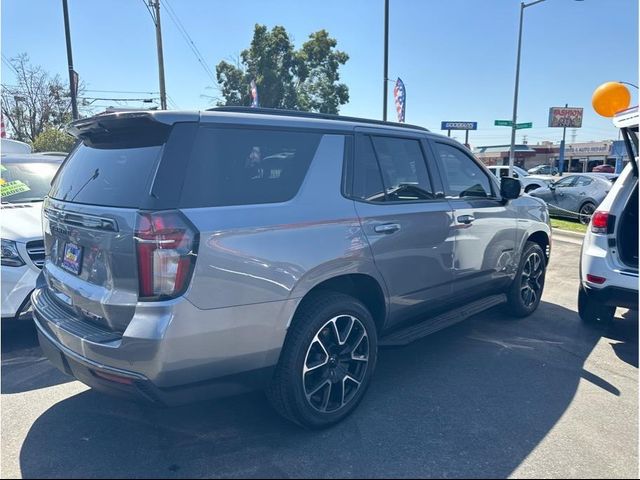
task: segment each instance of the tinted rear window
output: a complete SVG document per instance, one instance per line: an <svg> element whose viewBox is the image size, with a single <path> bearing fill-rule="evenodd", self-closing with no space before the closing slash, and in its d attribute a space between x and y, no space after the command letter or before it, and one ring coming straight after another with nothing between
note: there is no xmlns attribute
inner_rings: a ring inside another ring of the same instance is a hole
<svg viewBox="0 0 640 480"><path fill-rule="evenodd" d="M198 133L182 192L181 207L226 206L283 202L292 199L299 190L322 137L320 133L241 128L201 127Z"/></svg>
<svg viewBox="0 0 640 480"><path fill-rule="evenodd" d="M154 175L157 163L161 155L163 146L157 145L128 148L116 143L117 148L96 148L81 144L71 155L64 165L60 173L55 179L49 195L58 200L104 206L127 207L140 207L149 196L150 184Z"/></svg>

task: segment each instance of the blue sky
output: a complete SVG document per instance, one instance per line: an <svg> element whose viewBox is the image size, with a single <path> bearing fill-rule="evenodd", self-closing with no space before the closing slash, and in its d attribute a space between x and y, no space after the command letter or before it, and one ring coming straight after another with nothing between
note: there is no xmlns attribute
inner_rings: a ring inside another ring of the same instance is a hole
<svg viewBox="0 0 640 480"><path fill-rule="evenodd" d="M390 78L401 77L407 86L407 121L438 131L442 120L479 121L479 131L470 133L472 146L509 143L509 128L492 126L495 119L510 119L514 84L519 0L390 0ZM525 10L519 110L518 122L533 122L534 129L519 131L518 142L527 133L529 142L560 139L562 130L546 128L549 107L567 104L585 108L583 128L578 130L577 142L617 137L610 120L596 116L590 102L592 91L604 81L623 80L638 84L638 2L634 0L548 0ZM311 32L324 28L338 40L338 48L350 54L350 61L341 69L342 79L350 88L350 102L341 108L341 114L382 118L383 0L328 0L318 1L270 0L168 0L212 70L220 60L232 58L249 45L255 23L285 26L299 47ZM142 0L69 0L75 69L85 83L88 96L137 97L141 94L109 94L88 90L158 91L154 27ZM66 57L61 0L3 0L2 9L1 55L7 59L25 51L37 65L66 78ZM203 70L164 8L162 13L167 91L174 104L183 109L202 109L214 102L204 95L217 96L216 86ZM2 62L2 83L14 84L12 73ZM389 118L395 115L390 83ZM637 90L631 88L634 103L638 102Z"/></svg>

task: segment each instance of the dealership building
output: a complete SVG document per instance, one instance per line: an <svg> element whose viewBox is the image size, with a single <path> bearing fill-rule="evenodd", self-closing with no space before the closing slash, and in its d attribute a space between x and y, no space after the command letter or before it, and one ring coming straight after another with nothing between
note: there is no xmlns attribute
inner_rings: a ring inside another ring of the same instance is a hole
<svg viewBox="0 0 640 480"><path fill-rule="evenodd" d="M621 160L623 165L628 160L623 141L602 141L600 142L588 142L567 144L565 150L565 157L564 172L590 172L595 166L607 163L615 167L617 161ZM560 145L549 142L543 142L535 145L525 144L515 145L514 158L514 164L527 170L541 164L552 165L559 168L559 159ZM474 149L474 154L487 165L509 165L510 145L493 145L491 146L481 146Z"/></svg>

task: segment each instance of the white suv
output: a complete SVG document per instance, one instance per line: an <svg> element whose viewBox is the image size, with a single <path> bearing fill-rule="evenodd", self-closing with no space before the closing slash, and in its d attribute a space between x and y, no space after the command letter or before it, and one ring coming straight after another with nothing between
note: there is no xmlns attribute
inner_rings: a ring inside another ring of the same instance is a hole
<svg viewBox="0 0 640 480"><path fill-rule="evenodd" d="M0 299L2 320L17 319L30 311L30 295L34 288L43 264L45 255L41 220L42 202L50 187L50 183L64 158L60 156L33 154L3 154L1 159L0 174L2 224L1 233L1 282Z"/></svg>
<svg viewBox="0 0 640 480"><path fill-rule="evenodd" d="M514 166L513 169L513 177L518 179L521 183L523 191L526 193L542 187L547 187L552 180L549 178L545 178L541 176L535 176L530 174L520 167ZM498 166L489 166L487 167L496 177L501 178L509 175L509 166Z"/></svg>
<svg viewBox="0 0 640 480"><path fill-rule="evenodd" d="M592 216L588 231L584 239L580 268L581 282L579 291L578 306L580 316L586 323L607 323L613 320L616 307L638 310L638 136L638 107L617 114L613 123L620 129L626 145L630 161L603 202Z"/></svg>

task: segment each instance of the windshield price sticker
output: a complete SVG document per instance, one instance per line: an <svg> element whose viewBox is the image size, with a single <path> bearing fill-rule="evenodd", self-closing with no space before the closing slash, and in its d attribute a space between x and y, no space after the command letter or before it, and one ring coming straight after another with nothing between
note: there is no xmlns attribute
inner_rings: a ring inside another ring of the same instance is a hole
<svg viewBox="0 0 640 480"><path fill-rule="evenodd" d="M10 182L0 185L0 197L3 198L32 190L27 185L19 180L14 181Z"/></svg>

